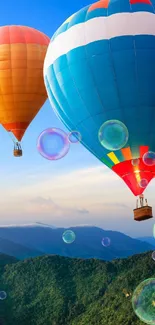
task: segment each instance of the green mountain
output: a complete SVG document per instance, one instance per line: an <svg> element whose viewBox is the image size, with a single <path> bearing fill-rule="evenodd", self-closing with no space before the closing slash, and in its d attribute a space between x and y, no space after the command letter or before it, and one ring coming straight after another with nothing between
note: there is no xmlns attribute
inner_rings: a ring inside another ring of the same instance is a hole
<svg viewBox="0 0 155 325"><path fill-rule="evenodd" d="M11 256L3 255L5 254L0 254L0 291L4 290L3 289L2 276L4 274L5 270L5 266L11 264L16 263L18 260L15 258ZM1 325L5 324L3 318L4 316L5 318L5 313L6 313L4 304L3 302L2 304L0 300L0 324Z"/></svg>
<svg viewBox="0 0 155 325"><path fill-rule="evenodd" d="M0 253L0 267L7 265L5 264L10 264L15 263L19 260L15 258L16 257L10 256L3 254Z"/></svg>
<svg viewBox="0 0 155 325"><path fill-rule="evenodd" d="M7 299L0 302L1 312L3 307L2 325L102 325L139 325L145 324L139 320L132 310L131 299L133 291L141 281L151 277L155 277L155 263L151 257L151 252L142 254L133 256L126 259L121 259L110 262L93 259L87 260L73 259L57 256L44 256L26 260L7 265L6 266L1 277L1 289L7 292Z"/></svg>

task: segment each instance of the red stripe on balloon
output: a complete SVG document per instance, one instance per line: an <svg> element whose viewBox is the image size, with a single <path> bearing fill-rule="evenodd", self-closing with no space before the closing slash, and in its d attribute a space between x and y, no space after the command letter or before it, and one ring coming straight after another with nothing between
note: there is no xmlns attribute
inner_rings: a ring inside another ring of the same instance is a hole
<svg viewBox="0 0 155 325"><path fill-rule="evenodd" d="M132 166L131 160L127 160L127 161L122 162L113 166L112 169L118 176L122 178L122 179L130 189L135 196L140 195L145 189L140 187L139 184L138 180L134 171L133 164ZM140 179L145 179L149 182L148 183L152 180L151 179L155 177L155 165L151 166L146 166L143 162L141 158L140 157L140 162L137 168L139 169L137 171L140 177Z"/></svg>
<svg viewBox="0 0 155 325"><path fill-rule="evenodd" d="M28 122L17 122L15 123L10 123L2 124L2 125L8 132L12 132L18 141L22 141L21 140L29 124Z"/></svg>
<svg viewBox="0 0 155 325"><path fill-rule="evenodd" d="M152 5L152 4L150 0L130 0L130 4L133 5L134 4L143 3L147 4Z"/></svg>
<svg viewBox="0 0 155 325"><path fill-rule="evenodd" d="M143 157L144 154L149 151L149 146L140 146L140 157Z"/></svg>
<svg viewBox="0 0 155 325"><path fill-rule="evenodd" d="M108 7L110 0L101 0L93 4L89 7L88 12L95 10L95 9L108 8Z"/></svg>

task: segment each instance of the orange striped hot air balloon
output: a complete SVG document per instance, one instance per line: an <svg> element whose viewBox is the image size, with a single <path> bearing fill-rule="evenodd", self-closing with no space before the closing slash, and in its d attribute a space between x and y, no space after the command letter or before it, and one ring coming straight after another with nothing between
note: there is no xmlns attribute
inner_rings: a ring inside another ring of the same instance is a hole
<svg viewBox="0 0 155 325"><path fill-rule="evenodd" d="M4 26L0 28L0 122L7 131L13 133L17 140L15 143L14 152L14 156L21 156L22 152L20 142L27 128L42 106L47 98L47 94L45 89L43 77L43 64L47 48L50 40L46 35L39 31L26 26Z"/></svg>

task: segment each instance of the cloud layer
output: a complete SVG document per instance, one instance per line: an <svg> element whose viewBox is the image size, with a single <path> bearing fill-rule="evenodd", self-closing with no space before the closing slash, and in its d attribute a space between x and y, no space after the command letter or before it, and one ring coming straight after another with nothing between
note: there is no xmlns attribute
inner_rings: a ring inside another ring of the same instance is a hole
<svg viewBox="0 0 155 325"><path fill-rule="evenodd" d="M141 236L142 233L151 235L153 220L151 220L146 223L136 223L133 219L133 211L136 199L118 176L104 166L86 168L53 175L48 173L43 175L38 173L22 181L19 179L13 189L9 186L9 191L4 189L0 199L1 209L1 214L3 217L0 222L1 224L14 223L29 223L39 221L45 223L53 224L57 226L68 226L80 224L95 224L104 228L123 231L131 235L135 234ZM154 203L153 195L155 188L155 183L152 181L147 192L147 196L152 206Z"/></svg>

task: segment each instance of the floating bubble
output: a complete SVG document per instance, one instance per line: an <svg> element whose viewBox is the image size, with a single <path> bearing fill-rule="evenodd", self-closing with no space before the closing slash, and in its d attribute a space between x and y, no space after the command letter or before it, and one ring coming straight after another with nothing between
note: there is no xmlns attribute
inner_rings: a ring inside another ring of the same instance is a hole
<svg viewBox="0 0 155 325"><path fill-rule="evenodd" d="M38 138L37 143L37 148L40 154L45 158L49 160L57 160L62 158L68 153L70 146L67 134L63 131L61 129L53 128L48 128L42 132Z"/></svg>
<svg viewBox="0 0 155 325"><path fill-rule="evenodd" d="M148 166L152 166L155 165L155 153L151 151L149 151L144 154L142 159L143 159L144 164Z"/></svg>
<svg viewBox="0 0 155 325"><path fill-rule="evenodd" d="M106 237L104 237L101 242L104 247L106 247L110 246L111 241L110 238Z"/></svg>
<svg viewBox="0 0 155 325"><path fill-rule="evenodd" d="M139 186L142 188L146 188L148 184L148 180L146 179L141 179L139 183Z"/></svg>
<svg viewBox="0 0 155 325"><path fill-rule="evenodd" d="M76 143L80 142L82 138L81 134L77 131L71 131L73 132L69 133L68 138L71 143Z"/></svg>
<svg viewBox="0 0 155 325"><path fill-rule="evenodd" d="M133 158L131 162L133 166L138 166L140 162L141 161L137 158L134 159Z"/></svg>
<svg viewBox="0 0 155 325"><path fill-rule="evenodd" d="M75 233L74 232L70 230L66 230L63 234L62 238L65 243L70 244L74 242L76 237Z"/></svg>
<svg viewBox="0 0 155 325"><path fill-rule="evenodd" d="M147 324L154 325L155 323L155 278L150 278L140 283L138 287L135 290L133 294L132 300L132 304L134 311L140 320Z"/></svg>
<svg viewBox="0 0 155 325"><path fill-rule="evenodd" d="M155 262L155 250L152 254L152 258Z"/></svg>
<svg viewBox="0 0 155 325"><path fill-rule="evenodd" d="M102 146L109 150L113 151L118 150L125 146L128 140L128 138L129 136L127 127L120 121L118 120L110 120L103 123L103 124L100 128L98 134L98 138Z"/></svg>
<svg viewBox="0 0 155 325"><path fill-rule="evenodd" d="M0 291L0 300L5 300L7 296L6 292L4 291Z"/></svg>

